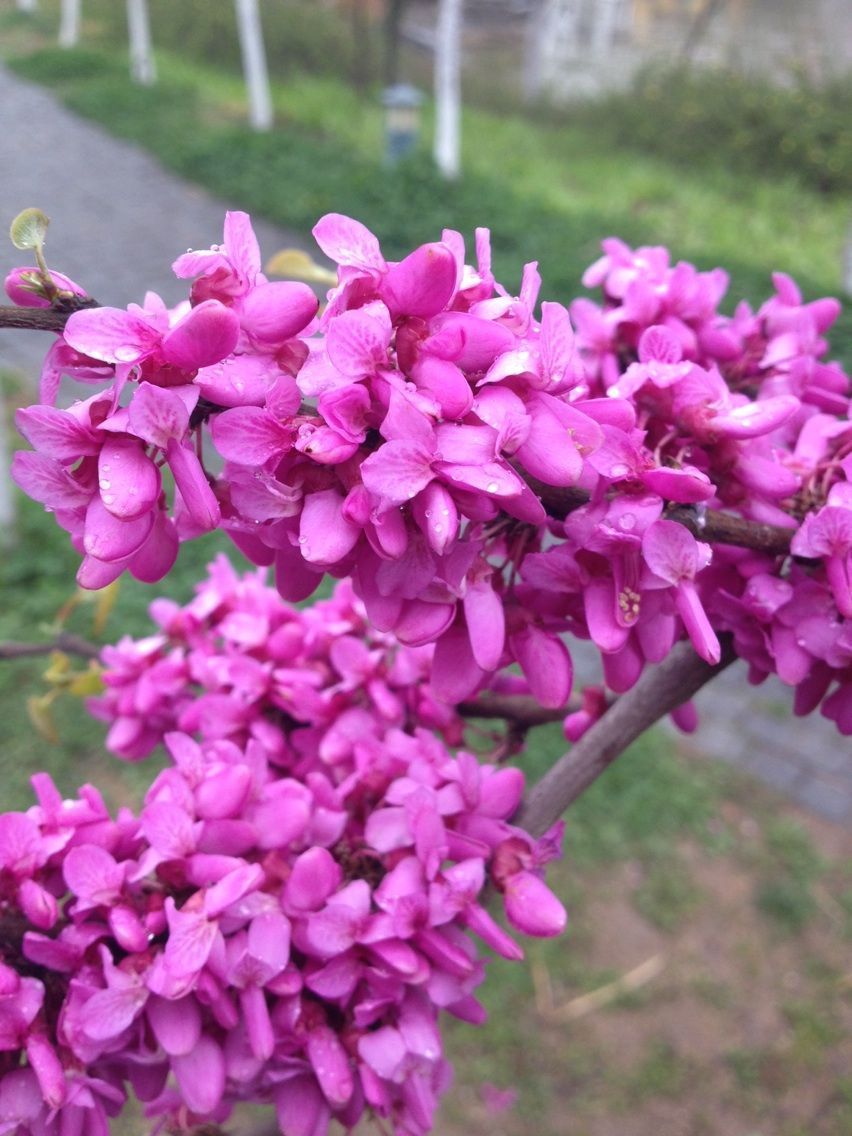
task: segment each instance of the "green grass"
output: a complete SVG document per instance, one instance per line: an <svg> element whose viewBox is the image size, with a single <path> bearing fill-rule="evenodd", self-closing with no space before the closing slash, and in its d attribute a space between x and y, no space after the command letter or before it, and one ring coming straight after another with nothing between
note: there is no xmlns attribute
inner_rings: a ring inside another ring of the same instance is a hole
<svg viewBox="0 0 852 1136"><path fill-rule="evenodd" d="M470 239L476 225L492 227L496 272L510 290L516 290L524 261L538 258L544 279L543 297L568 300L578 292L582 270L597 254L600 238L614 233L635 244L668 244L676 258L693 259L702 269L721 264L731 272L730 302L745 296L758 303L767 293L772 268L793 273L809 297L838 290L841 248L847 219L845 202L804 189L792 172L768 177L738 173L725 166L675 169L667 159L614 146L597 130L566 122L533 121L519 114L498 116L470 107L464 115L463 178L449 185L437 176L424 150L392 172L382 168L382 113L376 92L361 96L337 76L292 70L277 76L273 91L278 126L267 134L253 134L245 126L245 92L239 76L195 62L190 55L160 53L161 83L147 90L131 85L121 53L92 47L70 53L53 47L8 59L21 75L53 87L71 108L150 149L168 166L225 198L305 234L322 213L332 210L353 214L377 231L389 256L399 256L420 242L438 237L443 226L459 229ZM842 352L852 347L852 325L847 317L835 337ZM424 137L431 137L431 110L426 107Z"/></svg>

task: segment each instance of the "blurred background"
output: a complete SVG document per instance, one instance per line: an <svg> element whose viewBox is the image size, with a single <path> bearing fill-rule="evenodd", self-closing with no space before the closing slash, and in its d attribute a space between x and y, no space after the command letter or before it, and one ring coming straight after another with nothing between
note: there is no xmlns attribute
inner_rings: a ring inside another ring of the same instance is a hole
<svg viewBox="0 0 852 1136"><path fill-rule="evenodd" d="M545 297L569 302L604 236L671 247L673 257L731 272L727 310L744 297L756 306L770 293L773 269L793 274L807 299L852 291L852 4L845 0L345 0L0 0L0 210L8 220L25 206L40 205L53 217L47 257L104 303L128 303L152 287L174 303L183 292L168 270L177 253L219 241L224 207L246 209L258 220L265 256L284 246L311 247L310 227L327 210L350 213L374 230L391 260L452 226L472 241L475 226L491 226L497 277L513 293L525 260L539 260ZM486 996L494 1018L486 1030L451 1029L458 1078L437 1130L450 1136L847 1136L852 1130L852 747L823 722L794 722L782 687L748 690L735 667L702 704L702 727L688 739L661 727L617 763L572 810L556 885L573 915L567 938L530 947L528 969L492 964ZM101 641L148 633L147 604L164 591L186 600L206 561L227 542L215 535L185 549L175 576L152 590L130 581L104 599L74 596L75 554L41 507L5 493L0 561L0 640L48 640L61 628ZM78 696L91 682L84 662L38 658L0 666L3 808L27 807L29 773L50 767L66 792L88 779L106 788L113 803L135 799L151 777L151 765L128 768L103 755L101 729L87 719ZM34 398L41 342L5 331L0 339L0 375L7 412ZM564 746L559 732L534 735L525 764L534 777ZM831 334L833 356L852 366L852 320L846 311ZM8 245L0 263L4 273L22 258ZM132 1118L121 1131L144 1131Z"/></svg>

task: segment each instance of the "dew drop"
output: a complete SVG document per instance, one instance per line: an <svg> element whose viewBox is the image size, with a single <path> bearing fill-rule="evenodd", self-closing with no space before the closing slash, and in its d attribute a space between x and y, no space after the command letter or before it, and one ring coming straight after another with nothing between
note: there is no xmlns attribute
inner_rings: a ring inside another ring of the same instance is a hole
<svg viewBox="0 0 852 1136"><path fill-rule="evenodd" d="M441 524L436 524L433 526L433 530L436 535L442 534L444 530L444 526Z"/></svg>
<svg viewBox="0 0 852 1136"><path fill-rule="evenodd" d="M486 491L489 493L496 493L499 487L497 481L493 481L487 484Z"/></svg>
<svg viewBox="0 0 852 1136"><path fill-rule="evenodd" d="M619 521L619 525L623 530L630 531L635 528L636 523L636 519L634 515L629 513L622 516Z"/></svg>
<svg viewBox="0 0 852 1136"><path fill-rule="evenodd" d="M102 500L105 505L109 505L113 503L114 499L114 495L110 494L105 494L107 495L102 495Z"/></svg>
<svg viewBox="0 0 852 1136"><path fill-rule="evenodd" d="M111 482L107 479L101 478L99 482L99 487L102 489L107 489L107 490L111 488Z"/></svg>
<svg viewBox="0 0 852 1136"><path fill-rule="evenodd" d="M425 512L425 517L430 518L433 516L433 511L430 509L426 509Z"/></svg>
<svg viewBox="0 0 852 1136"><path fill-rule="evenodd" d="M109 472L110 466L107 464L102 464L101 468L103 472Z"/></svg>
<svg viewBox="0 0 852 1136"><path fill-rule="evenodd" d="M611 475L618 478L625 477L629 472L627 465L617 464L612 467L611 471Z"/></svg>
<svg viewBox="0 0 852 1136"><path fill-rule="evenodd" d="M443 516L448 517L449 517L449 508L445 508L441 511Z"/></svg>
<svg viewBox="0 0 852 1136"><path fill-rule="evenodd" d="M138 354L137 348L133 347L124 347L120 346L115 349L115 357L117 361L132 362L136 361Z"/></svg>

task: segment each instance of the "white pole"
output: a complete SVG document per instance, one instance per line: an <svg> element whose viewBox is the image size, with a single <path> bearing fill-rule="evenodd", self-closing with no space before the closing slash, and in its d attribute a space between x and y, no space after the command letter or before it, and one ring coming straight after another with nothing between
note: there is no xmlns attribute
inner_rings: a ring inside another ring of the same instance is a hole
<svg viewBox="0 0 852 1136"><path fill-rule="evenodd" d="M37 8L37 0L17 0L17 7L20 11L29 12L34 12Z"/></svg>
<svg viewBox="0 0 852 1136"><path fill-rule="evenodd" d="M147 0L127 0L127 12L129 36L131 75L134 81L143 85L152 85L156 80L156 66L152 50Z"/></svg>
<svg viewBox="0 0 852 1136"><path fill-rule="evenodd" d="M0 448L0 547L8 548L16 543L17 536L15 524L15 506L13 485L9 474L8 441L5 407L5 401L0 398Z"/></svg>
<svg viewBox="0 0 852 1136"><path fill-rule="evenodd" d="M79 43L81 8L81 0L62 0L60 29L59 34L59 45L65 48L75 47Z"/></svg>
<svg viewBox="0 0 852 1136"><path fill-rule="evenodd" d="M455 179L460 173L461 65L461 44L462 0L439 0L434 71L436 114L434 146L434 158L440 172L446 179Z"/></svg>
<svg viewBox="0 0 852 1136"><path fill-rule="evenodd" d="M264 44L257 0L236 0L236 12L245 79L249 102L249 120L253 129L260 131L267 130L272 126L273 114Z"/></svg>

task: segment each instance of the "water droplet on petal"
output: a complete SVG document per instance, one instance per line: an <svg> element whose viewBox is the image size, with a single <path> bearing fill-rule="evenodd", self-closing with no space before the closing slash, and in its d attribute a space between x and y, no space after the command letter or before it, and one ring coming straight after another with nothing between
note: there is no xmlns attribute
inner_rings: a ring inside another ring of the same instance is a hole
<svg viewBox="0 0 852 1136"><path fill-rule="evenodd" d="M489 493L496 493L499 487L497 481L493 481L488 483L486 490Z"/></svg>
<svg viewBox="0 0 852 1136"><path fill-rule="evenodd" d="M619 526L626 531L631 531L636 526L636 519L634 515L629 513L622 516L619 521Z"/></svg>
<svg viewBox="0 0 852 1136"><path fill-rule="evenodd" d="M114 495L110 494L105 494L107 495L102 495L102 500L105 505L110 505L114 500Z"/></svg>
<svg viewBox="0 0 852 1136"><path fill-rule="evenodd" d="M616 464L611 469L611 474L613 477L620 478L627 476L629 472L628 466L621 464Z"/></svg>
<svg viewBox="0 0 852 1136"><path fill-rule="evenodd" d="M102 478L99 482L99 487L102 489L107 489L107 490L111 488L111 482L107 479Z"/></svg>

